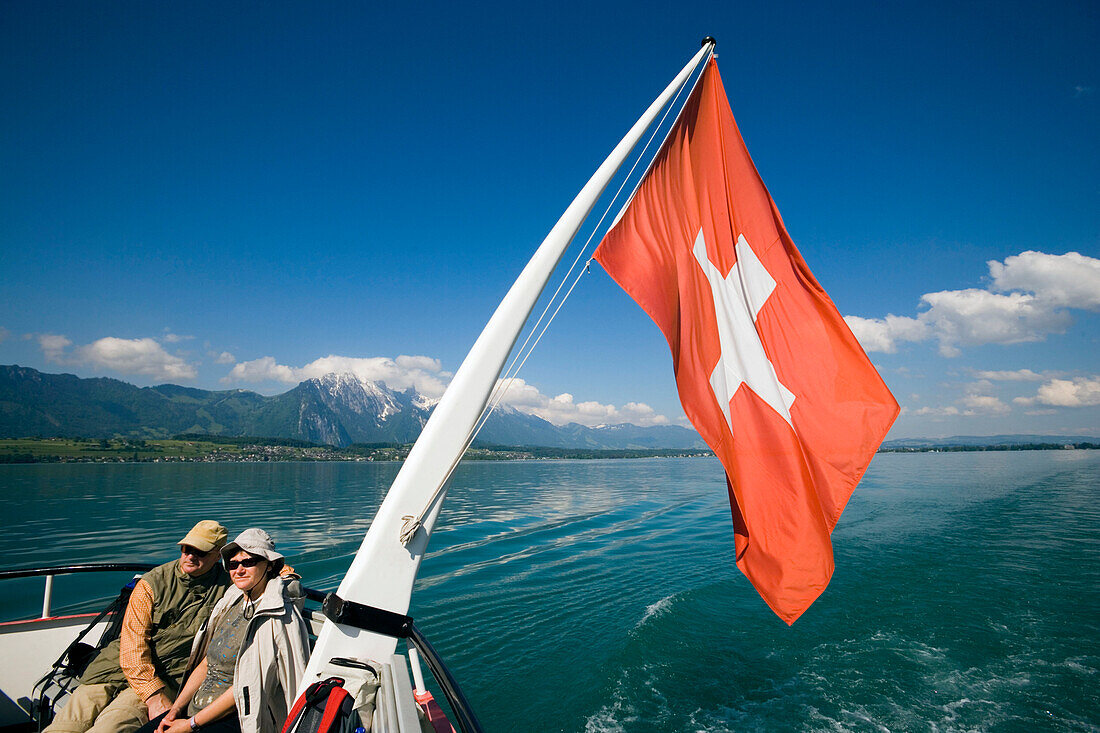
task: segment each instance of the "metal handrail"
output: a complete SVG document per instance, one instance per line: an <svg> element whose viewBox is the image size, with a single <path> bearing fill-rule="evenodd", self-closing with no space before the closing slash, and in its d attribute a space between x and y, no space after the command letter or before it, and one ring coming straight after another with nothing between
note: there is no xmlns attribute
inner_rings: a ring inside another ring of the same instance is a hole
<svg viewBox="0 0 1100 733"><path fill-rule="evenodd" d="M463 733L482 733L481 725L455 679L434 648L415 625L411 624L408 641L411 642L428 664L429 668L447 699Z"/></svg>
<svg viewBox="0 0 1100 733"><path fill-rule="evenodd" d="M124 571L131 572L146 572L158 566L154 564L144 563L85 563L87 564L68 565L0 571L0 580L45 576L45 583L41 619L50 618L54 576L59 575L98 572Z"/></svg>
<svg viewBox="0 0 1100 733"><path fill-rule="evenodd" d="M158 566L156 564L144 563L87 563L85 564L55 566L38 568L29 568L0 571L0 580L48 575L56 575L95 572L118 571L136 571L145 572Z"/></svg>

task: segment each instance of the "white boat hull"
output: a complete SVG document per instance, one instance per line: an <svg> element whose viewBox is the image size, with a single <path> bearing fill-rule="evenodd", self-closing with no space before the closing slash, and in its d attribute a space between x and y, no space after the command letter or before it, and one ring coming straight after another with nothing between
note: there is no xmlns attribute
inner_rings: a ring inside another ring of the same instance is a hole
<svg viewBox="0 0 1100 733"><path fill-rule="evenodd" d="M43 678L81 630L94 620L96 614L76 615L0 623L0 727L30 723L34 685ZM101 621L85 636L84 641L92 645L96 644L110 620L109 616Z"/></svg>

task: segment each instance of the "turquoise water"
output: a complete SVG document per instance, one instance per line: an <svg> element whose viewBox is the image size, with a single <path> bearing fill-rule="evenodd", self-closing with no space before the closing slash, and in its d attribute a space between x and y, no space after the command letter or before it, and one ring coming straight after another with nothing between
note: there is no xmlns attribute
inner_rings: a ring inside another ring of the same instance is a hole
<svg viewBox="0 0 1100 733"><path fill-rule="evenodd" d="M713 459L480 463L460 466L414 595L411 613L454 671L487 730L580 731L911 731L1100 731L1100 451L878 455L833 534L837 569L829 589L793 628L774 617L733 565L729 512L720 468ZM7 527L0 535L0 569L80 561L152 561L171 558L173 545L198 518L216 517L236 531L253 524L269 529L310 586L332 589L349 561L398 466L391 464L45 465L0 467ZM114 591L90 588L84 578L57 579L61 610L83 610ZM41 581L22 583L0 603L0 616L33 615L40 606Z"/></svg>

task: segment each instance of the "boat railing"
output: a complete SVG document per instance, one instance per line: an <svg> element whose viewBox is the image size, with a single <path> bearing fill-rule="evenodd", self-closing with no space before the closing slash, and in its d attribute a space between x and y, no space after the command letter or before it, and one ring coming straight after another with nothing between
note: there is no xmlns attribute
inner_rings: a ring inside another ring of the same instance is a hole
<svg viewBox="0 0 1100 733"><path fill-rule="evenodd" d="M56 576L61 575L98 572L146 572L154 568L156 564L142 563L86 563L81 564L0 571L0 581L4 580L31 577L45 577L45 583L43 597L41 619L50 618L53 593L53 581Z"/></svg>
<svg viewBox="0 0 1100 733"><path fill-rule="evenodd" d="M480 726L457 682L434 648L409 618L409 629L402 634L410 648L410 660L418 688L423 689L416 651L424 659L456 716L461 731L481 731ZM30 568L0 571L0 581L23 578L45 577L41 619L51 618L51 609L53 598L53 579L59 575L111 572L125 572L144 573L158 566L151 563L83 563L46 567ZM322 605L329 594L318 590L302 587L306 599ZM315 614L322 618L320 610L306 609L307 615L311 617Z"/></svg>
<svg viewBox="0 0 1100 733"><path fill-rule="evenodd" d="M418 689L425 690L419 664L418 657L423 657L437 683L444 694L452 710L463 733L480 733L482 728L468 701L459 686L457 681L435 649L411 619L407 618L408 627L399 633L392 631L388 633L405 639L409 650L409 660ZM331 601L333 594L303 587L304 596L309 600L326 605L326 600Z"/></svg>

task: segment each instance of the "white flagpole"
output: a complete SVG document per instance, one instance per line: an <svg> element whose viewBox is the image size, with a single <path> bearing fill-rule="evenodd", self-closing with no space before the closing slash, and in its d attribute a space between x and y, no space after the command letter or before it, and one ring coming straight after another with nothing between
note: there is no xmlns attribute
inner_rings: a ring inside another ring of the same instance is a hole
<svg viewBox="0 0 1100 733"><path fill-rule="evenodd" d="M337 592L342 599L401 614L408 611L413 583L444 497L451 468L461 457L467 437L481 415L518 336L560 258L612 178L649 126L704 58L711 54L714 43L709 41L699 51L638 120L578 194L534 254L492 316L452 380L390 488ZM310 683L322 664L334 656L384 661L394 653L397 639L325 620L301 688ZM405 545L400 538L408 516L421 517L419 529Z"/></svg>

